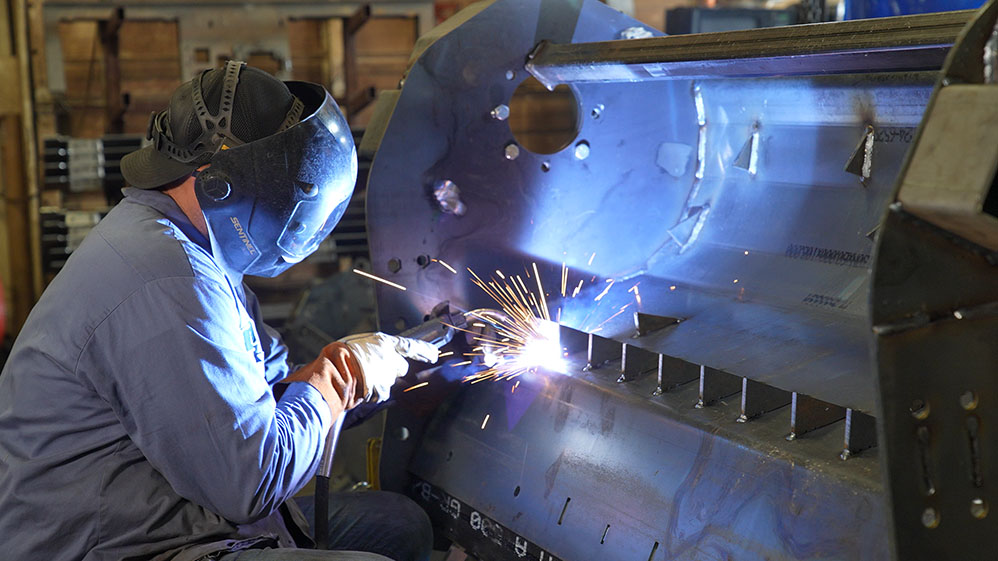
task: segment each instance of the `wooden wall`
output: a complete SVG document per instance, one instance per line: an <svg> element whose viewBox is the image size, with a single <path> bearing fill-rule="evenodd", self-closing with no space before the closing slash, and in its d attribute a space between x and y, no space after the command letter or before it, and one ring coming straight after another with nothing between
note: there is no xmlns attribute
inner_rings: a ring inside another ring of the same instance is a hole
<svg viewBox="0 0 998 561"><path fill-rule="evenodd" d="M181 83L180 76L179 41L176 21L125 20L119 32L119 60L121 75L121 92L130 95L130 103L124 115L125 133L145 133L150 112L165 107L173 90ZM103 51L97 29L97 22L92 20L60 22L59 27L66 81L66 95L62 108L68 112L68 130L59 130L60 133L80 138L97 138L103 135L107 127L104 78L106 74Z"/></svg>
<svg viewBox="0 0 998 561"><path fill-rule="evenodd" d="M289 37L291 42L292 74L295 79L311 81L323 84L339 100L343 100L365 88L374 87L379 90L396 88L407 63L417 37L416 21L411 18L395 17L375 17L366 22L355 35L353 45L355 76L351 77L352 91L347 92L347 85L344 79L346 50L344 42L342 22L335 19L302 19L289 22ZM368 107L349 117L352 126L362 128L369 122L372 107Z"/></svg>
<svg viewBox="0 0 998 561"><path fill-rule="evenodd" d="M415 20L398 17L375 17L368 21L356 35L354 43L356 60L353 92L345 91L342 26L339 20L317 19L300 19L287 22L293 78L323 83L340 101L368 86L384 89L396 87L417 37ZM125 114L125 132L144 133L149 112L165 106L171 93L181 80L178 30L176 21L148 21L125 19L120 32L121 92L130 94L131 102ZM92 138L102 136L106 127L104 81L104 59L95 21L65 21L59 24L67 86L65 99L55 100L56 114L62 113L63 119L42 122L42 135L57 132L77 137ZM655 28L664 29L664 12L671 7L699 5L698 0L634 0L633 9L637 19ZM437 2L437 17L445 18L471 3L471 0L451 0ZM254 53L248 63L275 72L279 63L268 53ZM369 108L351 117L353 125L363 127L371 117Z"/></svg>

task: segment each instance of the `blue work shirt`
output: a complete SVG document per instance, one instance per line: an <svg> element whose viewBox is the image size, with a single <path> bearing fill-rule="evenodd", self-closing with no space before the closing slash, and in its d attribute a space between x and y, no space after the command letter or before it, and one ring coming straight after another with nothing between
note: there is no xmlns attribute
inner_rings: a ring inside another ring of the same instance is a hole
<svg viewBox="0 0 998 561"><path fill-rule="evenodd" d="M213 552L255 546L292 547L305 541L303 516L282 505L313 477L332 418L322 394L307 383L292 383L277 401L272 386L288 374L287 352L276 333L262 322L255 296L214 260L207 243L169 196L156 191L126 190L126 198L109 213L74 252L33 309L14 346L0 379L0 556L5 559L100 560L124 559L191 560Z"/></svg>

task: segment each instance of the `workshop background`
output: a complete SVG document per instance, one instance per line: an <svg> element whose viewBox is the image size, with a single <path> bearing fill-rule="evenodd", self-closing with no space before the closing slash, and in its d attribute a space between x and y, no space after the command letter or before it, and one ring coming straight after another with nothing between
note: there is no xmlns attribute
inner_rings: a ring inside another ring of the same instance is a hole
<svg viewBox="0 0 998 561"><path fill-rule="evenodd" d="M264 320L281 330L297 362L309 360L324 343L351 333L378 330L400 332L408 324L379 325L373 284L352 271L372 271L367 229L366 188L374 150L360 142L368 129L385 128L374 109L380 96L398 89L420 38L472 3L467 1L388 0L368 3L340 1L134 0L117 3L103 0L0 0L0 282L0 364L35 302L85 236L121 197L120 157L145 144L150 113L163 109L175 88L204 69L218 67L230 59L243 60L282 79L311 81L325 85L341 105L359 147L360 171L354 196L346 216L313 256L276 279L246 278L261 300ZM982 0L608 0L604 3L642 23L627 30L631 38L814 23L979 7ZM491 118L507 120L516 144L535 154L552 154L572 144L578 131L577 100L564 84L550 92L532 77L517 87L508 106ZM341 448L352 452L337 456L335 489L376 487L383 420L344 434ZM823 423L848 423L842 458L877 446L875 422L872 415L804 398ZM775 389L702 366L683 382L692 394L696 379L702 406L706 379L723 375L725 398L754 387L763 393ZM864 157L875 138L871 127L844 170L865 179ZM733 166L754 174L758 131L752 133ZM625 345L636 357L656 361L661 395L664 355ZM619 360L620 343L585 333L589 367L598 341L609 342ZM606 394L592 394L589 410L602 412ZM778 407L787 410L791 395L784 387L777 392ZM561 407L572 400L568 395L544 396ZM876 454L867 453L863 469L873 473ZM851 448L849 434L869 437ZM403 427L393 438L405 442L410 431ZM557 523L560 527L571 498L565 499ZM798 390L793 388L793 408L796 422ZM654 541L648 559L654 558L660 542ZM452 450L444 458L432 466L451 462ZM589 144L576 158L589 158ZM877 229L862 234L874 241ZM795 496L785 500L791 506L801 500ZM878 482L879 474L862 476ZM591 118L599 119L600 104Z"/></svg>
<svg viewBox="0 0 998 561"><path fill-rule="evenodd" d="M373 102L382 90L397 88L417 38L471 3L467 0L356 2L211 1L197 3L163 0L122 2L53 0L3 0L0 27L0 134L2 138L2 199L0 203L0 275L4 290L0 329L6 349L42 291L90 229L121 196L120 157L143 144L150 113L165 106L173 89L205 68L214 67L231 58L244 60L281 78L319 82L331 91L343 108L359 141L370 120ZM610 0L606 3L653 28L675 33L722 30L847 18L846 3L817 0ZM280 327L292 316L305 290L322 279L363 264L367 257L363 210L366 161L363 165L351 212L314 257L277 279L253 279L268 321ZM532 79L519 88L511 106L510 127L526 146L556 145L574 127L571 100L563 89L550 94ZM344 330L374 319L371 308L354 312ZM883 15L869 7L880 3L851 2L852 15ZM925 11L934 7L923 1L904 3L894 10Z"/></svg>

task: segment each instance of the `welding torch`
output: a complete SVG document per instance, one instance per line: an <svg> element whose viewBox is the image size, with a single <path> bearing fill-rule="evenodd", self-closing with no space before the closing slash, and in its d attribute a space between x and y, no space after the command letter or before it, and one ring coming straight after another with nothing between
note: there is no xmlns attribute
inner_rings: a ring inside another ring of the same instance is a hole
<svg viewBox="0 0 998 561"><path fill-rule="evenodd" d="M326 549L328 542L329 482L331 474L335 450L346 414L345 410L337 417L327 435L317 471L315 489L314 535L317 549ZM458 314L452 317L448 314L434 318L399 335L401 337L425 341L440 349L453 339L456 327L464 324L464 315Z"/></svg>

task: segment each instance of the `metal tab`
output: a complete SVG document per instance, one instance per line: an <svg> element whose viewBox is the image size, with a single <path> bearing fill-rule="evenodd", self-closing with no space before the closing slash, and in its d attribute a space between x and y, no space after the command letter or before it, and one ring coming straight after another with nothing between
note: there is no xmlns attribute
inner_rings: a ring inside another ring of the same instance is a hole
<svg viewBox="0 0 998 561"><path fill-rule="evenodd" d="M634 312L634 320L636 331L635 337L640 337L679 323L684 319L675 317L653 315L640 312Z"/></svg>
<svg viewBox="0 0 998 561"><path fill-rule="evenodd" d="M586 370L593 370L602 367L608 363L622 357L622 344L616 341L598 336L594 334L589 334L587 361Z"/></svg>
<svg viewBox="0 0 998 561"><path fill-rule="evenodd" d="M632 381L658 369L658 354L632 345L624 344L622 351L621 370L622 374L618 380L620 382Z"/></svg>
<svg viewBox="0 0 998 561"><path fill-rule="evenodd" d="M574 354L588 351L589 339L589 334L560 324L559 329L560 344L564 352L570 354Z"/></svg>
<svg viewBox="0 0 998 561"><path fill-rule="evenodd" d="M701 408L710 405L739 392L742 388L742 383L740 377L704 366L700 366L700 384L699 399L694 407Z"/></svg>
<svg viewBox="0 0 998 561"><path fill-rule="evenodd" d="M785 439L792 441L804 434L837 422L845 418L845 409L841 407L806 396L794 391L792 395L791 424L790 432Z"/></svg>
<svg viewBox="0 0 998 561"><path fill-rule="evenodd" d="M876 446L877 440L876 420L872 416L847 408L845 420L844 448L840 456L841 460L845 460L862 451Z"/></svg>
<svg viewBox="0 0 998 561"><path fill-rule="evenodd" d="M845 166L845 171L859 177L865 186L872 174L873 153L875 141L875 132L873 126L867 126L866 130Z"/></svg>
<svg viewBox="0 0 998 561"><path fill-rule="evenodd" d="M736 421L741 422L746 422L751 419L791 404L792 399L791 392L783 390L746 378L742 378L741 414Z"/></svg>
<svg viewBox="0 0 998 561"><path fill-rule="evenodd" d="M756 175L758 167L759 135L757 124L756 125L737 156L732 165L737 168L745 170L752 176Z"/></svg>
<svg viewBox="0 0 998 561"><path fill-rule="evenodd" d="M699 379L700 375L700 366L671 356L658 354L658 385L653 395L659 395L666 391L674 389L682 385Z"/></svg>

